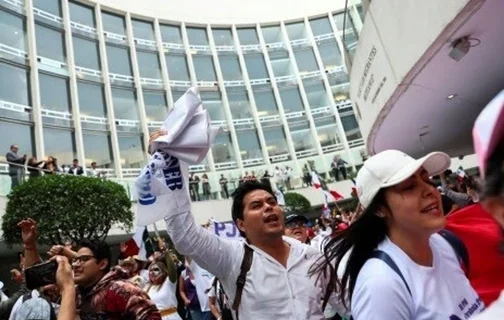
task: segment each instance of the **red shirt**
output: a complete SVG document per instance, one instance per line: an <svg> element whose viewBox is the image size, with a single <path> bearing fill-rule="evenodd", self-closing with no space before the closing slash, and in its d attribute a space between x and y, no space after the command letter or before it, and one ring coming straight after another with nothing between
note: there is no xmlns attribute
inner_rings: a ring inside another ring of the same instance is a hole
<svg viewBox="0 0 504 320"><path fill-rule="evenodd" d="M504 240L502 230L489 213L484 210L480 204L476 204L464 208L455 212L447 217L447 222L446 229L456 234L465 244L469 253L469 279L473 287L487 306L498 298L499 294L504 288L504 254L499 250L503 240Z"/></svg>

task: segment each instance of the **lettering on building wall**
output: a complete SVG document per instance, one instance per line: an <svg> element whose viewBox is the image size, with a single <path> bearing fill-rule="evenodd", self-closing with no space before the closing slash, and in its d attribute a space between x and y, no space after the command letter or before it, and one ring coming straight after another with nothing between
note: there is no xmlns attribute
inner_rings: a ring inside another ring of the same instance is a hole
<svg viewBox="0 0 504 320"><path fill-rule="evenodd" d="M385 75L380 82L376 91L373 97L371 102L374 104L385 83L387 81L387 77Z"/></svg>
<svg viewBox="0 0 504 320"><path fill-rule="evenodd" d="M359 87L357 96L360 98L362 95L363 89L366 82L367 77L369 73L369 71L372 65L377 53L377 50L375 46L373 46L369 55L368 56L364 71L359 82ZM368 81L368 85L369 87L369 83Z"/></svg>

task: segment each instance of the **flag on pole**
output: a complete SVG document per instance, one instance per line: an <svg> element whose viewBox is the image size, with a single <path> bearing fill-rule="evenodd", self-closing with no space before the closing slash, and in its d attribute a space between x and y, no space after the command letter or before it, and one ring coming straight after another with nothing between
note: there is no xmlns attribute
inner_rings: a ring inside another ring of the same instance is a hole
<svg viewBox="0 0 504 320"><path fill-rule="evenodd" d="M127 247L125 252L123 253L124 257L128 257L138 255L141 259L145 260L153 254L154 250L151 242L149 236L148 231L146 226L138 226L136 231L132 238L125 243Z"/></svg>
<svg viewBox="0 0 504 320"><path fill-rule="evenodd" d="M343 196L334 190L330 190L330 189L325 192L328 192L334 199L335 201L340 200L344 198Z"/></svg>
<svg viewBox="0 0 504 320"><path fill-rule="evenodd" d="M325 218L329 218L330 214L330 212L328 204L328 193L326 192L324 192L324 202L322 208L323 217Z"/></svg>
<svg viewBox="0 0 504 320"><path fill-rule="evenodd" d="M322 185L318 177L318 174L316 172L312 171L311 174L312 183L315 188L318 189L322 187Z"/></svg>

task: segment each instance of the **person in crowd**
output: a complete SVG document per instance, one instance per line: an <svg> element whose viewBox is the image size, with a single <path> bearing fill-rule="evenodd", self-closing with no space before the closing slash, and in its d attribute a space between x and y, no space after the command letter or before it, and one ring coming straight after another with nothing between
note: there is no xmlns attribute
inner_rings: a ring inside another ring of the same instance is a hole
<svg viewBox="0 0 504 320"><path fill-rule="evenodd" d="M306 187L312 186L311 170L310 169L307 163L303 166L302 170L303 174L303 178L304 182L306 185Z"/></svg>
<svg viewBox="0 0 504 320"><path fill-rule="evenodd" d="M301 215L293 214L289 214L285 219L285 235L293 238L298 240L303 243L310 244L310 240L308 238L307 227L308 220L305 216Z"/></svg>
<svg viewBox="0 0 504 320"><path fill-rule="evenodd" d="M202 180L203 194L206 200L210 200L211 198L211 191L209 179L207 174L206 173L202 175Z"/></svg>
<svg viewBox="0 0 504 320"><path fill-rule="evenodd" d="M294 239L284 236L285 225L282 211L271 188L258 182L247 182L237 189L232 206L232 218L245 241L235 241L223 239L207 231L196 223L190 211L190 201L184 182L168 193L157 197L156 206L164 209L167 231L178 252L194 260L199 265L217 277L234 305L234 309L241 319L323 319L324 315L321 302L325 296L328 280L323 271L315 277L308 274L310 267L321 257L320 252ZM137 181L137 190L145 189L145 180L142 176ZM162 169L170 169L174 162L170 160L160 164ZM331 302L337 302L336 295L331 295ZM160 134L153 133L150 139L156 139ZM155 153L153 159L160 158ZM162 157L170 159L166 154Z"/></svg>
<svg viewBox="0 0 504 320"><path fill-rule="evenodd" d="M96 240L82 240L76 257L72 259L72 263L74 275L74 280L79 288L79 292L81 296L79 316L84 319L91 316L106 316L111 319L129 318L150 320L153 319L161 319L160 313L156 307L144 292L140 289L127 281L131 275L125 270L119 267L111 268L111 255L109 246L104 242Z"/></svg>
<svg viewBox="0 0 504 320"><path fill-rule="evenodd" d="M228 302L229 300L219 280L215 276L212 282L212 286L207 290L211 312L214 318L218 320L233 320L232 313Z"/></svg>
<svg viewBox="0 0 504 320"><path fill-rule="evenodd" d="M64 171L58 166L57 162L57 159L51 156L48 156L47 160L44 163L43 170L45 175L46 174L53 174Z"/></svg>
<svg viewBox="0 0 504 320"><path fill-rule="evenodd" d="M268 170L265 170L264 174L263 175L260 180L260 182L266 185L267 185L271 186L271 180L272 176L269 174Z"/></svg>
<svg viewBox="0 0 504 320"><path fill-rule="evenodd" d="M83 168L80 166L79 165L78 159L74 159L73 162L72 166L69 169L69 174L78 175L83 175L84 173Z"/></svg>
<svg viewBox="0 0 504 320"><path fill-rule="evenodd" d="M230 198L229 197L228 186L228 181L224 176L224 174L221 174L221 176L219 180L220 186L221 184L221 188L222 196L226 199Z"/></svg>
<svg viewBox="0 0 504 320"><path fill-rule="evenodd" d="M35 157L32 157L28 160L27 165L27 169L29 173L29 178L35 178L41 176L41 170L40 166L45 162L43 161L39 161L38 163Z"/></svg>
<svg viewBox="0 0 504 320"><path fill-rule="evenodd" d="M209 320L211 315L209 303L205 293L206 289L198 280L198 275L192 270L194 269L198 270L199 266L191 259L186 257L185 269L181 273L179 280L179 289L180 295L183 300L192 320Z"/></svg>
<svg viewBox="0 0 504 320"><path fill-rule="evenodd" d="M88 173L87 175L91 177L96 177L101 178L106 176L106 174L104 171L100 171L97 166L97 164L94 160L92 163L91 161L91 167L88 171Z"/></svg>
<svg viewBox="0 0 504 320"><path fill-rule="evenodd" d="M445 172L444 172L439 175L439 176L441 180L441 192L445 195L451 200L459 207L457 208L462 208L468 205L472 202L471 196L466 193L458 192L451 189L448 185Z"/></svg>
<svg viewBox="0 0 504 320"><path fill-rule="evenodd" d="M196 175L193 173L191 173L190 176L189 180L190 188L190 192L192 200L193 201L200 201L199 192L199 186L200 178Z"/></svg>
<svg viewBox="0 0 504 320"><path fill-rule="evenodd" d="M440 195L428 177L442 173L451 163L449 156L441 152L432 153L418 160L414 159L402 152L394 150L387 150L370 157L359 171L356 186L361 204L365 209L362 215L345 230L337 234L325 247L324 256L314 267L313 273L328 267L338 269L345 255L352 250L341 277L333 274L333 285L345 305L350 304L352 317L356 320L390 319L399 320L432 319L467 319L469 315L477 314L484 309L484 304L471 286L461 266L453 235L449 237L437 233L445 227L445 217L442 211Z"/></svg>
<svg viewBox="0 0 504 320"><path fill-rule="evenodd" d="M149 266L149 280L144 290L148 294L150 298L156 305L159 310L163 320L181 320L181 319L177 312L176 283L176 269L173 261L170 255L168 254L162 256L163 259L156 261Z"/></svg>
<svg viewBox="0 0 504 320"><path fill-rule="evenodd" d="M459 216L470 223L470 228L461 229L462 218L459 222L459 228L455 232L461 233L469 252L471 273L474 267L481 271L478 284L472 279L473 286L481 291L482 298L493 299L493 303L488 305L485 312L470 319L479 320L503 319L504 315L504 291L501 291L499 298L497 292L504 289L502 271L504 260L503 246L504 242L503 232L504 228L504 100L504 93L502 92L486 106L476 120L473 130L473 134L476 156L481 176L484 180L481 192L481 202L455 213L454 217ZM494 223L487 220L489 216L494 219Z"/></svg>
<svg viewBox="0 0 504 320"><path fill-rule="evenodd" d="M11 179L11 189L13 189L17 186L21 184L24 178L24 164L26 160L26 154L22 156L18 156L18 152L19 148L17 145L13 144L10 148L6 155L6 160L9 164L9 168L8 172Z"/></svg>
<svg viewBox="0 0 504 320"><path fill-rule="evenodd" d="M292 188L291 181L292 181L293 173L292 168L288 166L286 166L285 171L285 183L288 191L293 189Z"/></svg>
<svg viewBox="0 0 504 320"><path fill-rule="evenodd" d="M348 179L347 178L347 171L346 166L348 163L339 156L335 156L331 164L333 175L338 182L340 179L340 172L344 180Z"/></svg>

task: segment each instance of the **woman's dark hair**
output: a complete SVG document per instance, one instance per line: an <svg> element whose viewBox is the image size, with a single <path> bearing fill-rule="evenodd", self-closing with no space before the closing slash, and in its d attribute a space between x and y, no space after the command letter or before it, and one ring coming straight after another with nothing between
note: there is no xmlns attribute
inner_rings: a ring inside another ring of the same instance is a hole
<svg viewBox="0 0 504 320"><path fill-rule="evenodd" d="M80 241L79 246L81 248L86 248L90 250L93 254L97 261L101 261L107 258L108 264L104 271L106 274L110 270L111 266L111 253L109 245L105 241L84 239L85 240Z"/></svg>
<svg viewBox="0 0 504 320"><path fill-rule="evenodd" d="M261 183L257 181L246 181L238 187L235 191L233 196L232 213L232 220L236 223L237 219L243 220L244 218L243 214L244 210L244 199L247 194L253 191L258 190L264 190L272 195L276 198L274 193L269 185ZM240 229L239 231L241 236L245 238L245 235Z"/></svg>
<svg viewBox="0 0 504 320"><path fill-rule="evenodd" d="M339 292L341 301L345 307L349 308L357 277L364 264L370 257L372 253L381 242L385 239L387 232L387 227L384 219L377 216L376 214L382 206L387 206L385 200L384 191L382 188L372 202L359 218L346 229L336 233L334 237L324 245L323 256L310 268L310 274L319 277L329 271L330 280L328 290ZM342 278L338 280L337 271L343 258L350 249L351 251Z"/></svg>
<svg viewBox="0 0 504 320"><path fill-rule="evenodd" d="M504 197L504 138L499 145L495 149L495 150L488 160L486 164L485 181L483 189L483 198L488 197L492 197L496 196L500 197Z"/></svg>

